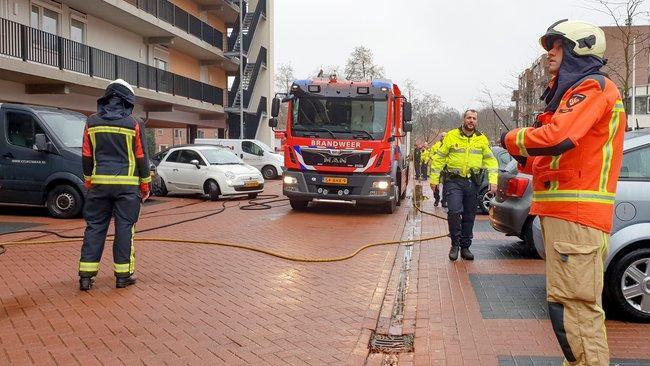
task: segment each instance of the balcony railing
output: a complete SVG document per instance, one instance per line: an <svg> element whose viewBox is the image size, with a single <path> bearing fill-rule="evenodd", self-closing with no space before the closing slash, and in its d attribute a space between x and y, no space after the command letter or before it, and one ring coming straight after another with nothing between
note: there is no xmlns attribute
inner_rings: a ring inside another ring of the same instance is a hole
<svg viewBox="0 0 650 366"><path fill-rule="evenodd" d="M120 78L138 87L218 105L224 105L224 94L223 89L178 75L83 44L5 19L0 18L0 54L54 67L108 80Z"/></svg>
<svg viewBox="0 0 650 366"><path fill-rule="evenodd" d="M224 45L224 37L223 33L180 8L167 0L137 0L136 5L138 8L188 33L193 35L202 40L222 50Z"/></svg>

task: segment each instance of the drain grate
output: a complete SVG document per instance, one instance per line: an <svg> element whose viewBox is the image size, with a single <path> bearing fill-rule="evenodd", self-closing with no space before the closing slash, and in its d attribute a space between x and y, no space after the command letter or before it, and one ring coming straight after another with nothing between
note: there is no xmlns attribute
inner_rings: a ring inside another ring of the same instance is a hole
<svg viewBox="0 0 650 366"><path fill-rule="evenodd" d="M390 354L394 353L413 352L414 346L414 334L396 335L392 335L378 334L373 332L370 342L370 352L375 353L386 353Z"/></svg>

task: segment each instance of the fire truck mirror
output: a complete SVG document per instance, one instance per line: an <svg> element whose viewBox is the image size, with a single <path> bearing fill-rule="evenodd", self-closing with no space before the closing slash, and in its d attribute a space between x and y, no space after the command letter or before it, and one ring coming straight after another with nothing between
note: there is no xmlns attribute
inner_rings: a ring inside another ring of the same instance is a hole
<svg viewBox="0 0 650 366"><path fill-rule="evenodd" d="M278 98L274 98L272 102L271 112L271 116L273 117L277 117L279 116L280 106L281 100Z"/></svg>
<svg viewBox="0 0 650 366"><path fill-rule="evenodd" d="M403 103L402 112L403 121L411 121L412 119L412 104L409 102L405 102Z"/></svg>
<svg viewBox="0 0 650 366"><path fill-rule="evenodd" d="M278 125L278 119L274 117L270 119L269 119L268 123L269 127L274 128L276 128Z"/></svg>

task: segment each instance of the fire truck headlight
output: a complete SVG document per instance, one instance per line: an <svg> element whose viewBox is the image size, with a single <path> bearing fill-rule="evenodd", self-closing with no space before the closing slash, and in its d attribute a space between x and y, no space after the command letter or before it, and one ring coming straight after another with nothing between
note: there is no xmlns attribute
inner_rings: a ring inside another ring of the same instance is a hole
<svg viewBox="0 0 650 366"><path fill-rule="evenodd" d="M295 177L289 176L285 176L283 179L284 184L289 185L294 185L298 183L297 179Z"/></svg>
<svg viewBox="0 0 650 366"><path fill-rule="evenodd" d="M375 181L372 186L377 189L384 190L388 189L389 185L390 185L388 181Z"/></svg>

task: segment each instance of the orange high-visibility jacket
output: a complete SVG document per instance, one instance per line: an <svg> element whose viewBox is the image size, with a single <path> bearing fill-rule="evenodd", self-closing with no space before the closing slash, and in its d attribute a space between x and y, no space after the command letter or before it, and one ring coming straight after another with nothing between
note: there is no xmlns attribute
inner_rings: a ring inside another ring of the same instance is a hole
<svg viewBox="0 0 650 366"><path fill-rule="evenodd" d="M503 142L510 154L527 157L524 170L533 175L533 186L534 190L531 214L554 217L578 223L607 232L611 231L613 209L618 178L622 161L623 139L626 126L626 116L618 89L612 81L601 75L588 75L565 92L556 112L546 112L538 117L541 127L535 128L531 127L516 129L507 134Z"/></svg>

